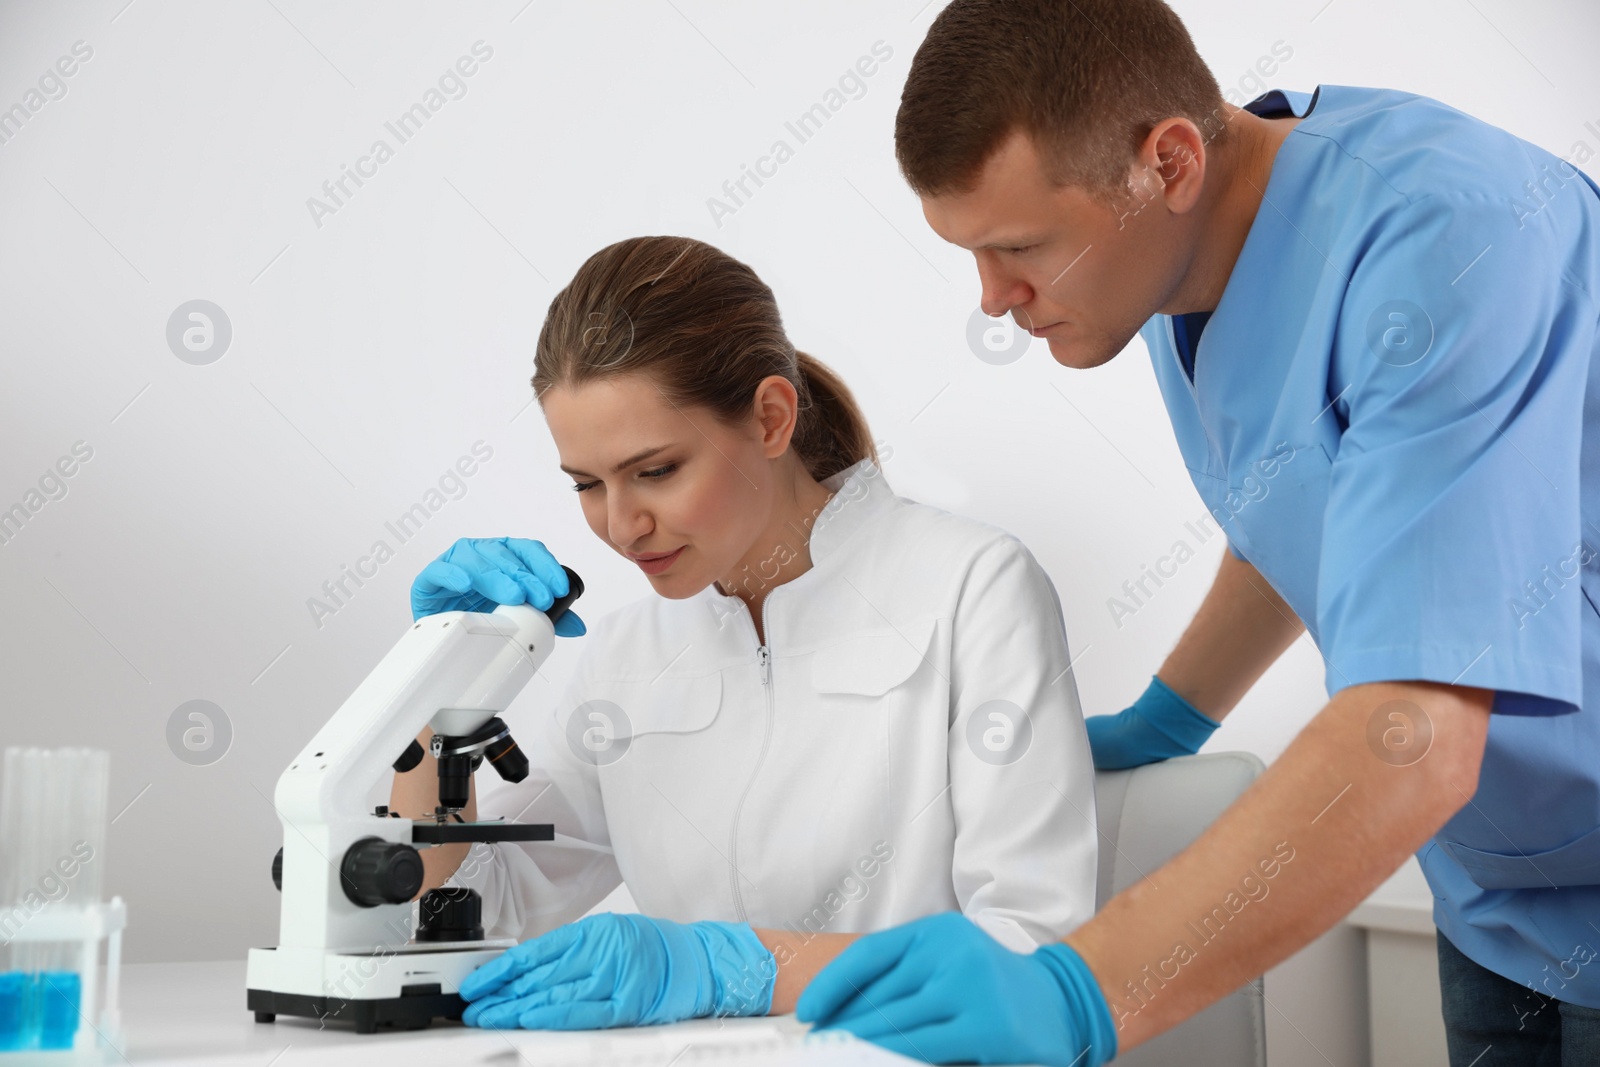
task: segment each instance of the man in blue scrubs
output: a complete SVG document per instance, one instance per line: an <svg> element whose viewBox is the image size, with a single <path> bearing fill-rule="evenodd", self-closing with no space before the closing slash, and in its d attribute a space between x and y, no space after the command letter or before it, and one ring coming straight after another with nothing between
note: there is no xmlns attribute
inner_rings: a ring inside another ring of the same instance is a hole
<svg viewBox="0 0 1600 1067"><path fill-rule="evenodd" d="M1454 1065L1600 1063L1600 443L1585 440L1600 421L1600 187L1567 161L1436 101L1396 91L1323 85L1313 93L1272 91L1238 109L1225 103L1177 17L1158 0L955 0L934 22L909 75L895 129L897 158L936 233L975 254L986 313L1011 315L1072 369L1100 366L1142 335L1187 468L1213 515L1225 515L1229 552L1194 622L1133 707L1089 722L1098 766L1121 768L1194 751L1285 647L1307 630L1323 656L1330 700L1261 779L1191 847L1114 900L1063 943L1024 957L1006 952L958 916L938 916L863 939L813 980L799 1014L930 1060L1096 1065L1175 1025L1303 947L1338 921L1415 852L1433 889L1447 1036ZM1195 924L1218 915L1219 941Z"/></svg>

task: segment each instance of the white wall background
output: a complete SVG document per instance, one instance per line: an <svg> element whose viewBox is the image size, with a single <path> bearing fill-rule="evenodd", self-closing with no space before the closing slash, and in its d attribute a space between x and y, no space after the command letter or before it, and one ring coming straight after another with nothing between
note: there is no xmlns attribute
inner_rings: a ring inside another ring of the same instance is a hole
<svg viewBox="0 0 1600 1067"><path fill-rule="evenodd" d="M979 361L964 339L978 291L970 258L928 231L892 160L892 125L901 82L939 2L820 0L784 5L705 0L453 4L150 0L50 4L0 3L0 108L38 106L0 148L0 509L43 504L0 545L0 705L6 744L96 743L114 753L107 886L131 902L130 960L228 958L275 940L277 897L266 874L280 831L269 799L279 771L407 626L410 577L457 536L538 536L587 578L590 616L649 593L645 582L584 528L527 385L533 344L546 304L588 254L629 234L683 233L711 241L753 265L776 290L794 341L843 371L893 455L886 472L898 492L1011 528L1052 571L1064 604L1086 710L1115 711L1137 694L1204 594L1222 547L1216 538L1137 615L1115 626L1106 602L1205 511L1185 476L1141 346L1092 374L1063 371L1040 345L1007 367ZM1308 90L1320 82L1387 85L1434 95L1566 156L1581 142L1600 153L1600 17L1590 0L1177 0L1223 88L1247 99L1265 86L1252 68L1277 45L1293 51L1269 84ZM1268 977L1276 1063L1363 1064L1361 955L1353 934L1336 932ZM1212 743L1274 758L1325 697L1316 651L1303 642L1266 676ZM717 225L706 201L762 154L878 40L894 55L743 207ZM180 361L165 339L169 316L192 299L214 301L232 326L228 350L209 366ZM480 440L494 456L403 545L386 529ZM480 40L493 53L407 144L385 129ZM381 137L396 151L335 213L315 220L306 203ZM212 701L223 713L202 765L176 757L168 722L190 700ZM381 539L397 554L319 624L307 603ZM557 655L520 703L548 700L571 668L573 655ZM75 446L93 453L60 488L42 476ZM77 43L81 58L62 91L46 75Z"/></svg>

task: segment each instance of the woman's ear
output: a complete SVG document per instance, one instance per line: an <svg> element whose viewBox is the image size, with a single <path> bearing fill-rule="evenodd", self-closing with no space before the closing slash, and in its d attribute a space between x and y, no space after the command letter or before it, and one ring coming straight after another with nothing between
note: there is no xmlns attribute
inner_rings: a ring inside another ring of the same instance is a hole
<svg viewBox="0 0 1600 1067"><path fill-rule="evenodd" d="M794 385L781 375L769 375L758 384L755 395L754 412L766 458L774 459L788 450L798 422L798 395Z"/></svg>

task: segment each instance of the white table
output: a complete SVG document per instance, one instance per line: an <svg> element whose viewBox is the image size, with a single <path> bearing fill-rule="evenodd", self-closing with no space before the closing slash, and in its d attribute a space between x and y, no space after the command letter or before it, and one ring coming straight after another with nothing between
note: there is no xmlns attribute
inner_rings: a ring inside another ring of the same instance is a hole
<svg viewBox="0 0 1600 1067"><path fill-rule="evenodd" d="M383 1067L423 1067L555 1065L616 1063L652 1067L700 1063L901 1067L913 1062L855 1041L798 1044L806 1028L790 1016L756 1019L697 1020L670 1026L571 1034L520 1031L492 1032L437 1021L430 1030L357 1035L348 1025L320 1027L316 1020L281 1016L273 1024L257 1023L245 1006L245 966L240 962L125 965L122 969L122 1009L126 1062L135 1065L173 1064L185 1067L301 1067L379 1065Z"/></svg>

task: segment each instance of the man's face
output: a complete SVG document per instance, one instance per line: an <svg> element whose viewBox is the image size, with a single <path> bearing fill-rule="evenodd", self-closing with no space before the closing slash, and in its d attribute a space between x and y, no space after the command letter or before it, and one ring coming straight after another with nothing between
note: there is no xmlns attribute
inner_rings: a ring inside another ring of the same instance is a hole
<svg viewBox="0 0 1600 1067"><path fill-rule="evenodd" d="M1193 215L1170 210L1161 175L1143 161L1130 164L1130 191L1111 204L1078 186L1053 186L1030 137L1014 130L985 163L971 192L923 199L922 206L929 225L944 239L974 252L981 281L982 310L995 317L1010 311L1018 326L1046 339L1054 359L1063 365L1083 369L1102 365L1120 352L1172 294L1192 257Z"/></svg>

